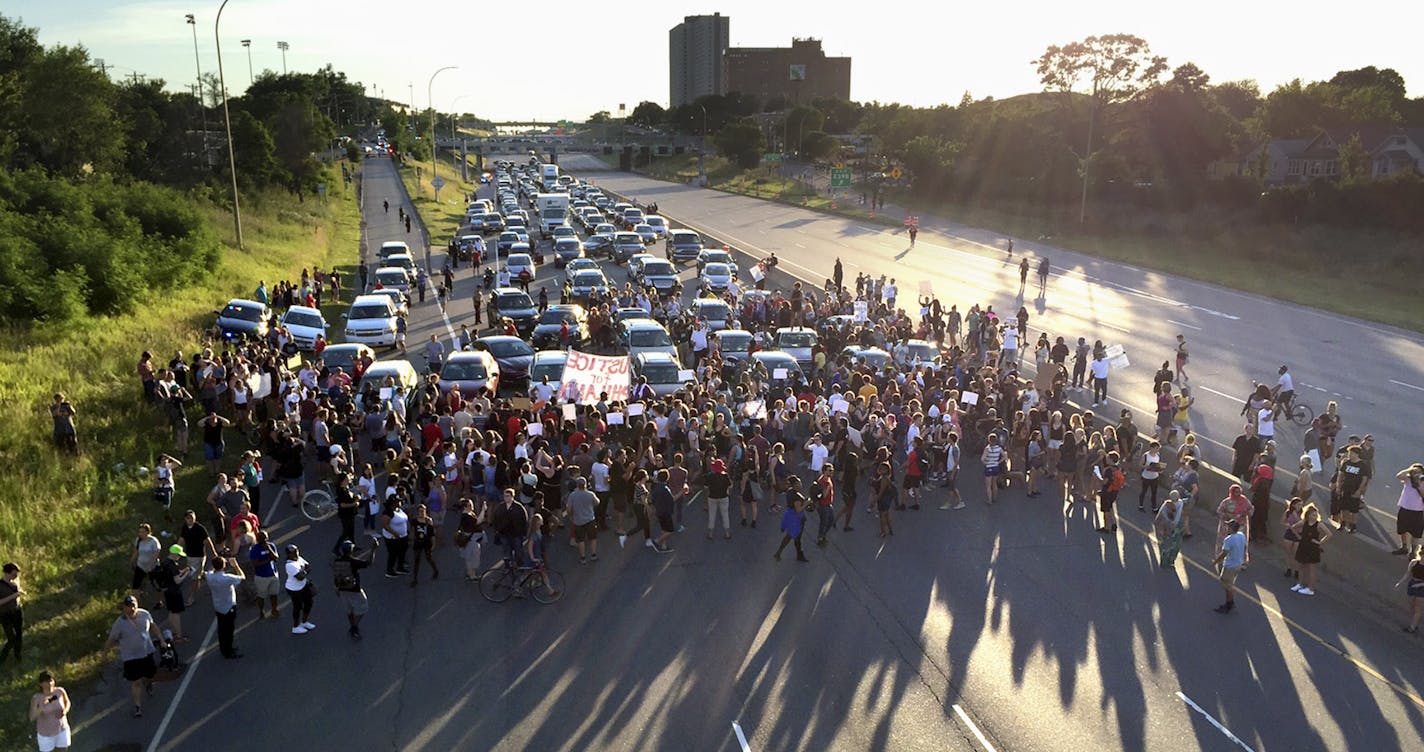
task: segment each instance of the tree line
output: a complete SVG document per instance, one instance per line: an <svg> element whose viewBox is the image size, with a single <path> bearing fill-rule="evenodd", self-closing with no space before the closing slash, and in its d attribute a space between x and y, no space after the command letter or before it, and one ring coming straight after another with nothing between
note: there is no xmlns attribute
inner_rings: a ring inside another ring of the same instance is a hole
<svg viewBox="0 0 1424 752"><path fill-rule="evenodd" d="M0 14L0 321L24 325L34 322L61 323L85 316L129 311L155 294L211 272L217 263L220 241L198 208L205 202L230 207L230 177L220 84L215 75L202 75L203 97L194 90L170 91L166 81L135 76L115 82L80 45L42 46L35 29ZM372 135L375 127L383 128L399 154L423 152L432 113L413 113L367 94L367 87L329 66L312 73L263 71L242 95L228 100L238 183L242 193L286 192L301 201L325 178L322 154L341 154L339 137ZM361 157L353 145L347 155Z"/></svg>
<svg viewBox="0 0 1424 752"><path fill-rule="evenodd" d="M1381 181L1370 180L1362 143L1352 136L1359 127L1424 127L1424 97L1408 98L1404 79L1395 69L1370 67L1341 71L1325 81L1289 81L1264 94L1254 80L1215 82L1194 62L1171 66L1141 38L1117 33L1049 47L1033 63L1044 90L1000 100L964 95L958 104L919 108L896 104L819 99L793 107L781 97L764 101L739 93L707 96L670 110L648 101L638 104L627 119L632 124L696 135L706 131L721 153L745 167L756 167L764 150L778 149L806 160L845 159L872 176L895 164L904 168L909 189L920 196L969 203L1020 203L1092 222L1097 209L1126 205L1181 211L1205 205L1247 209L1260 218L1317 221L1424 230L1424 217L1412 210L1424 196L1416 171ZM1244 174L1212 177L1212 163L1232 161L1272 139L1310 139L1323 130L1341 138L1338 176L1264 191L1264 166L1249 165Z"/></svg>

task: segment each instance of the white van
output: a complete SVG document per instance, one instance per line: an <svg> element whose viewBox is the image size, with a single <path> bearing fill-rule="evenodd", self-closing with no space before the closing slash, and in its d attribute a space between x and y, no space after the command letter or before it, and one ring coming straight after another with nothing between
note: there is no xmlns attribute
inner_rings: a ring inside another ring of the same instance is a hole
<svg viewBox="0 0 1424 752"><path fill-rule="evenodd" d="M345 337L346 342L363 344L373 347L392 347L396 344L397 330L397 313L391 298L383 295L368 294L357 296L346 314Z"/></svg>

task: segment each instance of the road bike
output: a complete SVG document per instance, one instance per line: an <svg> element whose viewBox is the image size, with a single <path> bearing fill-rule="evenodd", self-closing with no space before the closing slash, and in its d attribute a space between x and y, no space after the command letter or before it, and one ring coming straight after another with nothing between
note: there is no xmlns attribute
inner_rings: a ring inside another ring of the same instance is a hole
<svg viewBox="0 0 1424 752"><path fill-rule="evenodd" d="M1292 399L1288 408L1281 410L1281 416L1303 428L1309 427L1313 422L1315 415L1313 409L1303 402L1298 399Z"/></svg>
<svg viewBox="0 0 1424 752"><path fill-rule="evenodd" d="M530 567L514 565L512 557L507 556L501 564L483 573L479 579L479 588L482 595L491 602L502 603L517 595L522 596L527 595L542 604L552 604L562 597L564 590L564 580L563 575L550 569L543 563Z"/></svg>
<svg viewBox="0 0 1424 752"><path fill-rule="evenodd" d="M324 481L321 488L315 488L307 491L302 497L300 503L300 508L303 514L313 522L321 522L331 517L337 510L337 504L334 498L332 481Z"/></svg>

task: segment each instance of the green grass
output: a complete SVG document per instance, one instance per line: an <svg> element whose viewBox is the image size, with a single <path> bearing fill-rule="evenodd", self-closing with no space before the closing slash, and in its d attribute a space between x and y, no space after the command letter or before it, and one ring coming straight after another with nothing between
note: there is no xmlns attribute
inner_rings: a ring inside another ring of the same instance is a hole
<svg viewBox="0 0 1424 752"><path fill-rule="evenodd" d="M440 191L438 205L435 200L434 191L430 184L432 179L431 162L407 159L399 170L402 179L421 218L430 232L432 243L439 245L445 242L460 226L465 216L466 203L464 199L466 194L475 192L477 185L476 180L467 181L460 180L460 173L448 154L442 154L437 173L448 182ZM468 159L470 177L477 179L474 157ZM420 185L416 183L416 167L421 170Z"/></svg>
<svg viewBox="0 0 1424 752"><path fill-rule="evenodd" d="M991 207L922 200L903 192L887 197L887 203L1015 237L1037 239L1084 254L1132 264L1415 331L1424 331L1424 307L1419 303L1416 280L1424 276L1424 254L1419 254L1420 237L1335 227L1262 224L1247 216L1224 216L1219 210L1178 213L1098 206L1098 221L1088 228L1077 225L1076 207L1000 206ZM865 222L899 227L899 216L874 215L853 201L836 201L807 191L796 181L772 175L768 169L741 170L719 156L707 159L708 187L804 207ZM659 159L639 171L649 176L684 184L698 174L695 155Z"/></svg>
<svg viewBox="0 0 1424 752"><path fill-rule="evenodd" d="M0 738L19 741L32 731L24 710L38 670L49 669L82 698L82 686L93 681L113 655L100 650L128 581L128 552L138 523L146 520L162 531L165 522L150 498L149 481L137 478L134 467L152 467L155 455L169 449L169 432L157 413L141 403L141 388L135 372L139 352L148 349L164 364L178 348L189 356L201 346L203 333L212 323L212 312L233 296L249 297L258 280L298 279L302 268L354 267L360 235L353 190L343 192L338 175L326 201L311 196L299 204L286 194L243 197L244 251L228 245L210 279L186 289L155 294L133 314L87 320L58 328L0 330L0 400L13 423L0 437L0 454L9 472L0 489L0 534L6 560L21 564L27 622L24 671L0 671ZM74 458L52 449L47 409L55 392L63 392L76 407L81 454ZM191 446L198 448L176 478L175 512L201 503L209 487L195 419ZM231 213L210 205L203 208L220 237L231 238ZM235 467L238 452L229 452L229 463ZM20 749L18 742L0 747Z"/></svg>

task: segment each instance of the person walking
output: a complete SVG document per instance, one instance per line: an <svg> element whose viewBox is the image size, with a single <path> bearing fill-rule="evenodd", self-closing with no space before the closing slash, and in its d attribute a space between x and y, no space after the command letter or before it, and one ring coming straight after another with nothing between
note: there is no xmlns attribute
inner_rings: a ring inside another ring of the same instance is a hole
<svg viewBox="0 0 1424 752"><path fill-rule="evenodd" d="M1163 568L1173 568L1183 540L1183 521L1186 516L1186 502L1181 499L1179 492L1172 490L1157 512L1155 522L1155 527L1159 548L1159 566Z"/></svg>
<svg viewBox="0 0 1424 752"><path fill-rule="evenodd" d="M1234 519L1227 523L1228 531L1221 550L1214 559L1215 566L1219 567L1218 580L1224 591L1225 602L1214 610L1218 613L1229 614L1235 607L1234 595L1237 577L1245 564L1246 552L1246 537L1241 531L1241 523Z"/></svg>
<svg viewBox="0 0 1424 752"><path fill-rule="evenodd" d="M438 567L433 558L433 552L438 535L438 529L425 504L418 504L413 518L410 523L410 539L412 543L413 555L410 587L417 587L422 558L429 565L432 571L431 579L438 579L439 573Z"/></svg>
<svg viewBox="0 0 1424 752"><path fill-rule="evenodd" d="M387 561L385 575L389 578L394 578L409 572L405 557L409 545L410 525L410 518L403 508L403 502L398 494L389 497L387 506L382 517L382 528L381 535L387 547ZM395 483L394 475L389 483Z"/></svg>
<svg viewBox="0 0 1424 752"><path fill-rule="evenodd" d="M657 471L650 495L652 506L656 514L660 529L660 533L654 542L654 549L659 553L669 553L674 550L667 542L675 532L674 514L676 502L675 497L668 485L669 471L664 468Z"/></svg>
<svg viewBox="0 0 1424 752"><path fill-rule="evenodd" d="M568 510L570 523L573 528L573 535L579 554L579 564L584 564L588 561L598 561L596 514L598 503L598 496L587 488L587 477L579 476L574 481L574 488L568 495L566 503Z"/></svg>
<svg viewBox="0 0 1424 752"><path fill-rule="evenodd" d="M1001 444L999 434L991 433L988 437L988 441L981 455L986 493L986 503L992 505L996 501L1000 477L1003 473L1004 450Z"/></svg>
<svg viewBox="0 0 1424 752"><path fill-rule="evenodd" d="M256 534L256 541L247 551L253 575L253 591L259 610L259 620L267 618L275 619L279 618L279 606L278 597L282 587L277 571L278 556L275 546L270 542L268 531L258 530ZM270 615L267 609L270 604Z"/></svg>
<svg viewBox="0 0 1424 752"><path fill-rule="evenodd" d="M819 521L817 546L826 546L828 532L834 528L836 516L834 509L836 490L834 478L834 465L829 462L823 462L819 476L814 480L815 486L812 491L812 499L816 504Z"/></svg>
<svg viewBox="0 0 1424 752"><path fill-rule="evenodd" d="M31 697L29 719L36 724L36 738L40 752L47 752L68 750L71 745L71 731L67 717L72 707L70 699L65 689L57 685L52 674L45 670L38 675L38 692Z"/></svg>
<svg viewBox="0 0 1424 752"><path fill-rule="evenodd" d="M1406 595L1409 601L1410 619L1408 624L1403 627L1404 632L1414 634L1418 632L1421 621L1424 617L1424 551L1416 551L1411 561L1408 562L1404 576L1397 582L1396 587L1406 586Z"/></svg>
<svg viewBox="0 0 1424 752"><path fill-rule="evenodd" d="M805 517L802 510L804 499L799 491L800 483L800 476L791 476L786 496L786 508L782 515L781 526L783 537L773 557L775 561L780 561L781 554L788 544L794 542L797 555L797 561L804 562L809 561L804 555L801 542L801 538L804 528Z"/></svg>
<svg viewBox="0 0 1424 752"><path fill-rule="evenodd" d="M213 558L206 579L216 615L220 653L226 659L239 659L243 654L237 651L234 644L235 626L237 616L236 605L236 589L245 579L237 559L218 555Z"/></svg>
<svg viewBox="0 0 1424 752"><path fill-rule="evenodd" d="M0 629L3 629L4 645L0 650L0 664L13 654L16 664L20 663L24 624L23 620L22 601L25 592L19 581L20 569L16 563L11 562L4 564L3 573L0 577Z"/></svg>
<svg viewBox="0 0 1424 752"><path fill-rule="evenodd" d="M1296 533L1299 539L1296 549L1295 559L1299 566L1299 582L1290 589L1295 592L1308 596L1316 595L1314 588L1318 580L1318 566L1322 559L1323 546L1331 536L1328 525L1321 524L1321 515L1314 504L1309 504L1304 508L1301 521L1297 525ZM1239 525L1233 520L1231 524Z"/></svg>
<svg viewBox="0 0 1424 752"><path fill-rule="evenodd" d="M1140 472L1141 486L1139 491L1138 504L1139 511L1146 511L1144 504L1144 498L1150 493L1152 509L1156 511L1160 477L1163 467L1161 452L1161 447L1158 441L1151 441L1142 458L1142 467Z"/></svg>
<svg viewBox="0 0 1424 752"><path fill-rule="evenodd" d="M720 458L712 461L709 472L705 479L707 494L708 514L707 539L712 541L716 528L716 521L720 515L724 532L724 539L731 539L729 516L731 479L727 472L726 463Z"/></svg>
<svg viewBox="0 0 1424 752"><path fill-rule="evenodd" d="M121 613L112 626L105 645L105 650L117 648L119 658L122 663L122 675L130 684L130 693L134 708L132 714L136 719L143 716L143 697L152 692L152 681L157 672L157 664L155 659L156 647L164 638L150 612L139 607L138 600L131 594L122 600L120 608Z"/></svg>
<svg viewBox="0 0 1424 752"><path fill-rule="evenodd" d="M457 547L460 551L467 581L474 581L480 576L481 548L484 541L484 526L487 520L487 504L482 498L478 504L478 512L474 500L468 498L461 500L461 512L454 540Z"/></svg>
<svg viewBox="0 0 1424 752"><path fill-rule="evenodd" d="M369 612L369 602L360 582L360 570L370 566L373 560L378 539L372 537L373 547L363 552L358 552L353 541L349 540L342 541L339 546L333 564L334 588L346 611L349 624L348 632L353 641L362 639L359 627L361 620Z"/></svg>
<svg viewBox="0 0 1424 752"><path fill-rule="evenodd" d="M1040 292L1040 297L1046 292L1046 287L1050 272L1050 260L1045 256L1040 262L1037 270Z"/></svg>
<svg viewBox="0 0 1424 752"><path fill-rule="evenodd" d="M1115 506L1119 493L1125 485L1125 474L1120 466L1120 456L1115 450L1107 454L1105 464L1094 465L1094 474L1099 486L1099 510L1102 515L1102 524L1097 528L1097 532L1105 534L1115 534L1118 529L1115 513Z"/></svg>
<svg viewBox="0 0 1424 752"><path fill-rule="evenodd" d="M1395 555L1407 555L1424 537L1424 463L1416 463L1396 474L1396 478L1403 483L1397 505L1396 531L1401 545L1391 552Z"/></svg>
<svg viewBox="0 0 1424 752"><path fill-rule="evenodd" d="M1021 294L1025 291L1026 283L1030 268L1030 263L1027 257L1026 257L1021 260L1019 267L1020 284L1019 293Z"/></svg>
<svg viewBox="0 0 1424 752"><path fill-rule="evenodd" d="M180 643L189 641L185 635L182 625L182 614L187 610L182 585L191 578L196 582L202 575L202 571L193 569L185 564L184 547L175 543L169 547L167 557L161 560L155 569L152 576L153 581L162 592L164 608L168 611L168 627L175 641Z"/></svg>
<svg viewBox="0 0 1424 752"><path fill-rule="evenodd" d="M872 494L876 501L876 508L879 518L879 537L893 536L893 529L891 517L891 512L895 505L896 497L891 466L888 461L880 461L875 468L875 473L870 482Z"/></svg>
<svg viewBox="0 0 1424 752"><path fill-rule="evenodd" d="M285 588L291 601L293 626L291 634L302 635L316 628L315 624L310 621L310 614L313 604L315 592L310 580L310 563L301 556L297 545L289 544L286 549L285 574Z"/></svg>

